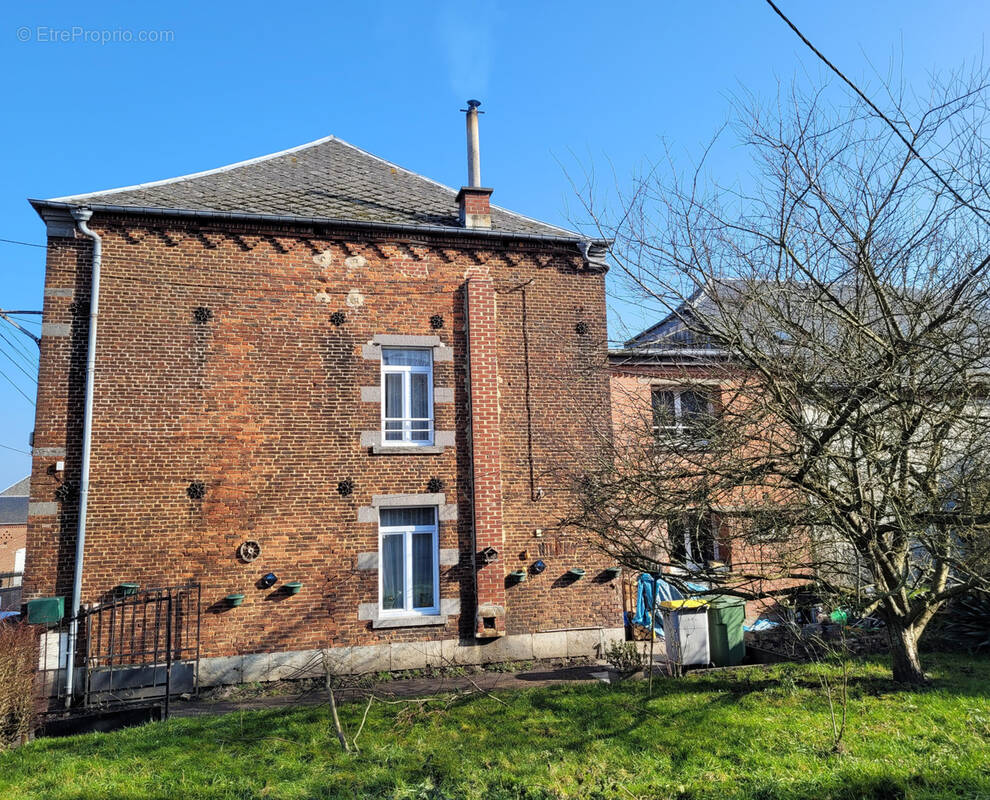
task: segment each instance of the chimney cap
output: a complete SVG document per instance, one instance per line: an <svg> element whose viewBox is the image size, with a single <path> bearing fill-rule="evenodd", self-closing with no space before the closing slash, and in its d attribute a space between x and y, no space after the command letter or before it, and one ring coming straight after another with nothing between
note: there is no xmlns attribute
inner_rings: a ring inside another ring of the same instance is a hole
<svg viewBox="0 0 990 800"><path fill-rule="evenodd" d="M478 113L484 113L486 112L477 111L481 104L481 101L474 99L468 99L467 104L468 108L460 110L466 112L475 111Z"/></svg>

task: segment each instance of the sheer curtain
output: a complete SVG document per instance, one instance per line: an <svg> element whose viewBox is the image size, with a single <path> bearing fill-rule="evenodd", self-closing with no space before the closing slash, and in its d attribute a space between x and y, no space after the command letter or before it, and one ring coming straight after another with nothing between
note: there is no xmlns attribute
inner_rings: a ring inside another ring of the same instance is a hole
<svg viewBox="0 0 990 800"><path fill-rule="evenodd" d="M403 609L405 600L404 579L404 536L401 534L385 535L382 542L382 555L380 567L382 571L382 609Z"/></svg>

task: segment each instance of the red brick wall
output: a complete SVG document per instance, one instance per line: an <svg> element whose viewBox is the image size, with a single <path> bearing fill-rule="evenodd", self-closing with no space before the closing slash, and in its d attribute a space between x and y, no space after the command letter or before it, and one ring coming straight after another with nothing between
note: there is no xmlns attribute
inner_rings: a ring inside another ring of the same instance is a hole
<svg viewBox="0 0 990 800"><path fill-rule="evenodd" d="M505 633L505 561L502 512L502 493L498 377L498 336L496 295L491 277L469 277L466 287L470 416L470 455L472 463L472 478L476 595L479 612L476 622L476 633L479 637L494 636ZM485 551L495 551L490 561L478 555ZM492 624L487 626L482 610L489 611L488 619Z"/></svg>
<svg viewBox="0 0 990 800"><path fill-rule="evenodd" d="M579 560L593 576L600 561L561 542L557 527L571 500L552 467L580 463L584 420L577 406L607 406L608 386L604 371L589 379L587 363L605 359L603 276L581 271L578 255L546 248L466 249L463 240L388 242L342 232L332 236L304 230L193 229L178 223L97 216L90 224L105 237L91 480L83 601L96 602L121 581L170 586L192 578L204 584L203 656L474 635L471 468L466 430L464 286L468 274L488 276L496 293L498 376L505 572L536 560L534 529L568 555L545 558L550 566L539 578L506 590L508 632L621 624L618 593L613 585L588 579L572 585L560 575ZM377 524L357 522L357 510L377 494L425 492L430 477L444 480L447 502L458 505L458 521L440 523L440 547L460 549L460 564L441 568L441 597L460 597L462 612L444 627L376 630L356 616L359 603L377 602L377 572L356 569L357 553L377 551ZM46 280L45 323L73 323L70 338L43 337L34 446L66 449L64 476L48 474L55 457L35 456L31 489L33 502L53 502L59 481L78 482L90 243L82 239L51 239ZM435 405L436 430L457 430L457 446L437 455L376 456L360 444L360 432L379 428L379 405L361 401L360 387L380 385L379 362L362 358L362 347L376 334L437 335L454 349L454 361L435 364L434 386L454 388L455 403ZM73 498L54 516L30 517L25 597L70 592L76 525ZM296 597L255 588L258 578L268 571L305 585ZM247 538L260 541L263 555L248 565L235 558L236 547ZM221 598L235 590L247 594L243 607L227 610ZM190 500L185 491L193 480L206 484L205 498ZM530 463L545 493L540 500L530 490ZM345 478L355 482L353 494L341 497L336 486ZM577 317L587 321L591 332L583 337L574 332ZM201 305L213 313L203 325L192 316ZM339 328L329 321L335 310L347 315ZM435 313L445 321L439 332L429 326ZM522 301L528 303L528 321L520 322Z"/></svg>
<svg viewBox="0 0 990 800"><path fill-rule="evenodd" d="M613 426L617 443L625 436L634 439L644 436L652 422L651 391L657 383L671 384L695 382L711 386L717 413L741 412L746 393L733 386L731 374L724 368L708 369L702 366L675 366L628 363L622 364L614 363L610 369ZM806 559L803 539L797 538L786 544L760 543L745 535L746 518L733 513L731 506L717 517L720 555L728 561L737 575L747 574L748 579L736 578L737 588L753 594L774 593L801 585L804 581L780 577L780 566L793 567ZM773 599L747 602L747 617L751 619L775 605ZM665 523L660 523L656 528L659 541L666 543ZM730 408L719 410L721 403L728 403Z"/></svg>

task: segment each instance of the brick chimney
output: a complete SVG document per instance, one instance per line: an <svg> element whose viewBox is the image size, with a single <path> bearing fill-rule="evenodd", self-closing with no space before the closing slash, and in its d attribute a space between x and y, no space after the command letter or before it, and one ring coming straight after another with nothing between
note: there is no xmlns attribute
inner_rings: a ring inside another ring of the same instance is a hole
<svg viewBox="0 0 990 800"><path fill-rule="evenodd" d="M493 189L481 187L480 154L478 119L480 101L468 99L466 113L468 164L468 185L461 188L457 196L460 224L467 228L491 229L490 199Z"/></svg>

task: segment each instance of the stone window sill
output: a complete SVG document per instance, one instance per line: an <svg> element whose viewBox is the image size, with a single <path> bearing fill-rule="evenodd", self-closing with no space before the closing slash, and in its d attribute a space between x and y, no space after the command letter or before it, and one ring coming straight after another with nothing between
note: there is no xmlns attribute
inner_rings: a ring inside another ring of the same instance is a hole
<svg viewBox="0 0 990 800"><path fill-rule="evenodd" d="M437 445L423 446L400 446L374 445L371 452L375 455L424 455L441 454L448 448Z"/></svg>
<svg viewBox="0 0 990 800"><path fill-rule="evenodd" d="M441 615L416 615L414 616L407 616L379 618L372 621L372 628L388 628L411 627L445 625L448 617Z"/></svg>

